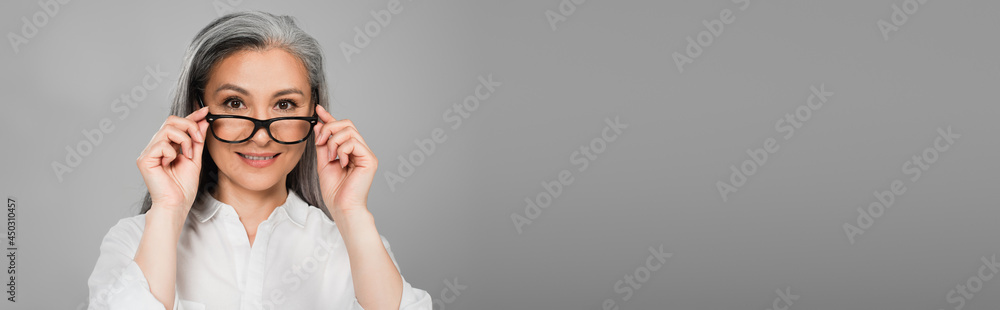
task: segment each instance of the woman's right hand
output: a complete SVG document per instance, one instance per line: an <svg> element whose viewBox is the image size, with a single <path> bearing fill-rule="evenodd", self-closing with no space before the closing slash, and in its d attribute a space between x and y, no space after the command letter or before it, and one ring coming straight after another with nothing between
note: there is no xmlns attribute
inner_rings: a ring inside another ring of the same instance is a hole
<svg viewBox="0 0 1000 310"><path fill-rule="evenodd" d="M182 218L186 216L192 205L197 194L202 163L202 155L206 135L209 123L205 119L208 109L202 108L183 118L173 115L169 116L140 155L136 163L143 178L152 200L152 209L162 209Z"/></svg>

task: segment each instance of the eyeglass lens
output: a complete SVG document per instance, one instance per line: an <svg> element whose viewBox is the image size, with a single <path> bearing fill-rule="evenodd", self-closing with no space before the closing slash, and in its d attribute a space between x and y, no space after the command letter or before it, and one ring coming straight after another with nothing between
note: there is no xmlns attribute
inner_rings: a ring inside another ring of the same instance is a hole
<svg viewBox="0 0 1000 310"><path fill-rule="evenodd" d="M239 141L249 138L254 128L254 124L251 120L236 118L219 118L212 123L213 131L218 138L222 140L233 141ZM281 142L294 142L304 139L309 134L311 125L309 121L296 119L287 119L274 121L270 125L270 134L277 140Z"/></svg>

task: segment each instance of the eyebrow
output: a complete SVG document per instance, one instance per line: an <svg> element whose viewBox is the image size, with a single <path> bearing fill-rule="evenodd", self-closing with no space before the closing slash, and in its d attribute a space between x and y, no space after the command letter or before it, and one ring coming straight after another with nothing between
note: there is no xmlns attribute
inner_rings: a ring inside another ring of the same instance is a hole
<svg viewBox="0 0 1000 310"><path fill-rule="evenodd" d="M248 91L245 89L235 85L227 83L221 85L216 89L216 93L223 90L230 90L235 91L246 96L250 96ZM285 95L291 94L295 94L304 95L302 91L296 88L287 88L289 89L280 90L274 93L273 98L279 97Z"/></svg>

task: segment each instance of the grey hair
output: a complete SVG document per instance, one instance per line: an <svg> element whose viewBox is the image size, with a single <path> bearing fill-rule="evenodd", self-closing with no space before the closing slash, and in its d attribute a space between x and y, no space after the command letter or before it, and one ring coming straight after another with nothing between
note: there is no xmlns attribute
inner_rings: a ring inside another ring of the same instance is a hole
<svg viewBox="0 0 1000 310"><path fill-rule="evenodd" d="M323 55L318 41L299 28L291 16L279 16L264 12L248 11L228 14L211 22L196 35L187 50L175 91L170 114L181 117L185 117L196 110L198 98L203 92L213 65L233 53L246 50L256 50L261 51L273 48L281 48L300 59L308 71L313 103L328 108L327 88L323 66ZM317 173L315 140L306 139L306 148L298 163L286 177L286 186L309 204L322 210L328 217L330 216L323 203ZM197 195L204 193L206 189L211 190L218 184L218 168L206 150L202 157L202 165ZM145 214L152 206L151 196L147 190L142 201L140 214Z"/></svg>

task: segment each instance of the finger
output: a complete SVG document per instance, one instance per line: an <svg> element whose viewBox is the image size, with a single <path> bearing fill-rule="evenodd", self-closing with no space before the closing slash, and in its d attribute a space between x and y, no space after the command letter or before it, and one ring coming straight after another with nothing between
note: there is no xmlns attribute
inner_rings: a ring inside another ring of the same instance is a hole
<svg viewBox="0 0 1000 310"><path fill-rule="evenodd" d="M352 136L360 141L360 142L365 143L364 139L363 138L355 125L352 120L346 119L340 120L346 124L346 126L344 127L350 128L356 134Z"/></svg>
<svg viewBox="0 0 1000 310"><path fill-rule="evenodd" d="M336 160L336 153L339 146L333 143L325 143L321 145L317 145L318 163L326 164Z"/></svg>
<svg viewBox="0 0 1000 310"><path fill-rule="evenodd" d="M323 124L321 132L317 136L316 144L326 144L331 135L333 135L342 130L349 129L358 134L356 136L359 140L364 141L361 137L359 133L351 120L345 119Z"/></svg>
<svg viewBox="0 0 1000 310"><path fill-rule="evenodd" d="M346 167L349 162L348 155L353 156L353 163L357 166L368 166L370 161L375 157L368 148L360 141L353 138L343 143L338 151L338 155L341 156L341 166Z"/></svg>
<svg viewBox="0 0 1000 310"><path fill-rule="evenodd" d="M357 131L350 127L344 127L335 132L331 135L324 135L329 137L325 144L326 144L329 151L329 160L332 161L339 158L342 168L347 161L349 157L340 155L343 148L343 143L354 137L358 137Z"/></svg>
<svg viewBox="0 0 1000 310"><path fill-rule="evenodd" d="M336 122L328 122L322 124L316 138L317 138L316 143L318 145L325 145L332 134L336 131L334 126L336 126Z"/></svg>
<svg viewBox="0 0 1000 310"><path fill-rule="evenodd" d="M193 140L188 133L172 126L168 126L161 129L160 134L165 139L173 143L180 145L183 155L190 159L193 159Z"/></svg>
<svg viewBox="0 0 1000 310"><path fill-rule="evenodd" d="M155 147L154 154L159 154L160 159L159 159L161 167L165 168L169 167L171 163L177 158L177 152L173 145L172 145L166 140L161 140Z"/></svg>
<svg viewBox="0 0 1000 310"><path fill-rule="evenodd" d="M202 161L202 157L205 146L205 141L198 142L200 141L194 141L194 157L193 159L196 165L201 166ZM209 124L205 119L196 122L199 127L199 132L203 137L206 136Z"/></svg>
<svg viewBox="0 0 1000 310"><path fill-rule="evenodd" d="M199 127L195 121L187 118L183 118L171 115L164 124L164 127L169 126L173 126L177 128L187 132L193 138L201 142L204 142L204 136L200 132ZM207 109L206 111L200 113L207 113ZM199 121L204 118L203 116Z"/></svg>
<svg viewBox="0 0 1000 310"><path fill-rule="evenodd" d="M317 114L319 117L324 123L328 123L336 121L336 119L322 106L317 104L316 108Z"/></svg>
<svg viewBox="0 0 1000 310"><path fill-rule="evenodd" d="M329 161L329 154L325 145L316 144L317 162L319 164L325 163ZM313 127L314 134L319 137L321 130L322 124L318 124Z"/></svg>
<svg viewBox="0 0 1000 310"><path fill-rule="evenodd" d="M338 155L340 159L339 163L340 163L341 168L346 167L350 160L348 156L349 153L353 152L354 148L354 147L353 143L349 145L340 145L343 147L338 148Z"/></svg>
<svg viewBox="0 0 1000 310"><path fill-rule="evenodd" d="M321 122L319 122L313 127L315 138L315 143L318 147L324 144L326 140L322 139L322 134L325 123Z"/></svg>
<svg viewBox="0 0 1000 310"><path fill-rule="evenodd" d="M181 149L185 157L193 158L193 143L197 142L202 143L191 135L190 131L183 130L172 126L165 126L159 134L164 139L169 140L169 142L176 144L182 147Z"/></svg>
<svg viewBox="0 0 1000 310"><path fill-rule="evenodd" d="M347 156L340 154L347 154L341 151L344 147L344 143L353 140L358 141L370 154L370 150L364 140L360 135L355 127L352 126L348 127L344 127L331 136L326 144L337 147L332 150L337 153L331 153L331 157L335 154L339 157L341 166L344 167L351 161ZM341 120L340 122L349 122L349 120Z"/></svg>
<svg viewBox="0 0 1000 310"><path fill-rule="evenodd" d="M327 158L327 162L331 162L336 159L336 153L340 146L336 144L332 144L328 143L326 146Z"/></svg>
<svg viewBox="0 0 1000 310"><path fill-rule="evenodd" d="M364 144L363 140L360 139L360 134L352 127L348 127L350 128L345 128L333 134L329 139L328 143L337 145L341 145L350 139L354 138L360 140Z"/></svg>
<svg viewBox="0 0 1000 310"><path fill-rule="evenodd" d="M187 116L184 118L186 118L192 121L197 122L205 118L208 113L208 107L203 107L197 110L196 110Z"/></svg>
<svg viewBox="0 0 1000 310"><path fill-rule="evenodd" d="M163 156L163 152L158 148L158 141L161 140L154 139L148 144L137 159L137 164L140 169L140 172L143 172L151 168L154 168L160 165L160 160Z"/></svg>
<svg viewBox="0 0 1000 310"><path fill-rule="evenodd" d="M202 137L201 142L204 143L207 136L210 125L210 123L206 120L202 120L197 123L199 127L199 133Z"/></svg>

